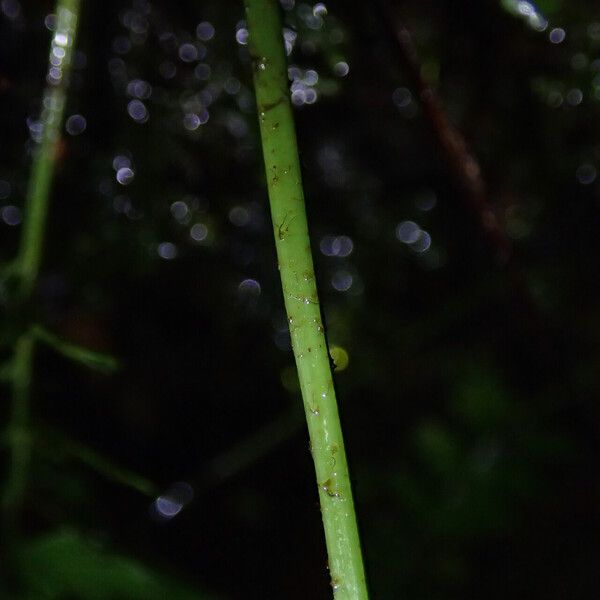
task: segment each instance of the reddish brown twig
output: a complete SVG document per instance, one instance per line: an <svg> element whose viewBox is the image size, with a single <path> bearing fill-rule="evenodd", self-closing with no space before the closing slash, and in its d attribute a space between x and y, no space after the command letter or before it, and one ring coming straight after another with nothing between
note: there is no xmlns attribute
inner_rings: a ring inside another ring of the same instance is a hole
<svg viewBox="0 0 600 600"><path fill-rule="evenodd" d="M380 14L385 28L399 50L399 54L421 104L425 116L430 125L459 186L463 191L462 197L475 217L493 254L496 264L506 270L516 300L524 312L528 321L538 329L545 329L547 319L541 314L538 306L532 295L521 267L516 261L513 245L487 196L486 187L478 161L469 150L463 135L451 122L435 90L424 77L420 61L409 31L402 23L388 0L380 0L381 10Z"/></svg>
<svg viewBox="0 0 600 600"><path fill-rule="evenodd" d="M513 256L513 246L487 197L486 188L478 161L469 151L463 135L451 122L436 92L424 77L419 59L409 31L398 19L388 2L382 1L382 5L388 30L396 42L403 62L422 106L426 118L430 124L458 183L464 191L464 197L475 216L494 254L494 258L499 265L504 266L510 262Z"/></svg>

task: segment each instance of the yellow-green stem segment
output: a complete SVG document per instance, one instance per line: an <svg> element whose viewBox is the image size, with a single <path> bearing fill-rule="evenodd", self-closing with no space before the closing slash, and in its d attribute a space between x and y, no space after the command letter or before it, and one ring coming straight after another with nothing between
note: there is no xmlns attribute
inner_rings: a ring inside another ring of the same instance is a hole
<svg viewBox="0 0 600 600"><path fill-rule="evenodd" d="M249 47L253 62L254 80L264 159L281 281L309 432L327 545L331 583L336 600L362 600L368 597L349 474L316 285L308 231L295 131L289 96L287 69L278 0L245 0L249 37Z"/></svg>
<svg viewBox="0 0 600 600"><path fill-rule="evenodd" d="M75 45L75 38L79 16L80 0L57 0L56 11L56 25L51 42L46 88L43 97L41 117L42 134L34 153L33 164L26 197L24 225L17 261L19 302L25 305L30 304L41 263L50 192L57 158L57 154L64 114L68 81ZM32 443L28 432L32 373L35 342L35 335L29 327L16 341L12 362L11 376L12 382L12 403L8 434L11 455L6 483L2 496L2 511L4 531L9 534L16 530L19 512L27 482Z"/></svg>

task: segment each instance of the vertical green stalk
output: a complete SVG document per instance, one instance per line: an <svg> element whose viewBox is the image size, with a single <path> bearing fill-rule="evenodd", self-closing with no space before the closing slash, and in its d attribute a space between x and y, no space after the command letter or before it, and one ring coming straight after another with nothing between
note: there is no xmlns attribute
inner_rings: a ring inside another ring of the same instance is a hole
<svg viewBox="0 0 600 600"><path fill-rule="evenodd" d="M310 245L294 124L289 97L287 70L278 0L245 0L250 49L254 67L254 81L266 173L279 267L292 342L308 426L315 468L329 560L331 582L336 599L364 599L368 597L349 474L316 285Z"/></svg>
<svg viewBox="0 0 600 600"><path fill-rule="evenodd" d="M12 398L8 440L10 451L10 459L7 480L2 499L3 522L4 532L8 535L16 530L16 520L27 481L27 471L31 450L31 441L27 428L29 417L29 403L33 362L34 340L30 334L23 334L17 339L14 351L12 367Z"/></svg>
<svg viewBox="0 0 600 600"><path fill-rule="evenodd" d="M18 302L28 307L31 301L41 262L51 185L55 169L59 140L64 117L68 80L74 49L79 14L80 0L58 0L56 10L56 25L51 43L46 87L43 98L41 117L42 132L39 144L34 151L33 164L26 197L24 226L17 260L18 278ZM12 403L9 430L10 461L7 479L2 498L2 513L5 532L15 531L17 524L18 516L26 486L31 453L31 441L28 431L35 336L28 326L16 341L12 363Z"/></svg>
<svg viewBox="0 0 600 600"><path fill-rule="evenodd" d="M64 115L69 74L75 45L80 0L58 0L56 11L56 26L51 43L46 87L43 98L41 117L42 131L40 142L34 153L34 161L26 198L24 228L19 252L20 288L24 298L30 298L38 273L42 255L49 196L55 168L57 152Z"/></svg>

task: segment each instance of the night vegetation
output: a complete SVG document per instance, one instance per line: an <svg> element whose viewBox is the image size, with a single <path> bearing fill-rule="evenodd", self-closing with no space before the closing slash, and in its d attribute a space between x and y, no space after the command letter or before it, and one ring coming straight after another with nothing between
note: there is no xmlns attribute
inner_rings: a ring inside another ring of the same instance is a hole
<svg viewBox="0 0 600 600"><path fill-rule="evenodd" d="M600 590L597 571L600 496L595 474L599 447L597 234L600 223L600 9L592 2L494 0L306 3L292 0L46 2L0 1L0 366L2 406L0 597L20 599L368 598L387 599L594 598Z"/></svg>

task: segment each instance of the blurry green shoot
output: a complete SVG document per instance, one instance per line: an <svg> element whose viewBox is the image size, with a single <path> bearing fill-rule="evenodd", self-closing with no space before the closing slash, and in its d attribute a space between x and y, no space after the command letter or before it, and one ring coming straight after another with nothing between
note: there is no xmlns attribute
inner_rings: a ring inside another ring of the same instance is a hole
<svg viewBox="0 0 600 600"><path fill-rule="evenodd" d="M75 47L75 40L79 18L80 0L58 0L56 8L56 26L52 37L46 87L43 98L41 120L42 132L39 144L35 149L33 164L26 197L24 226L17 262L17 304L27 309L31 302L42 258L50 191L55 169L66 100L69 74ZM10 420L8 428L10 451L10 460L7 479L1 498L2 517L5 532L10 533L16 530L22 499L26 488L31 452L31 440L29 435L23 434L28 430L34 349L36 338L31 328L26 326L15 343L13 357L9 371L12 387L12 400Z"/></svg>
<svg viewBox="0 0 600 600"><path fill-rule="evenodd" d="M36 325L31 328L31 332L35 339L47 345L58 353L71 360L94 370L109 374L115 372L119 367L119 362L113 357L104 353L98 352L66 341L39 325Z"/></svg>

